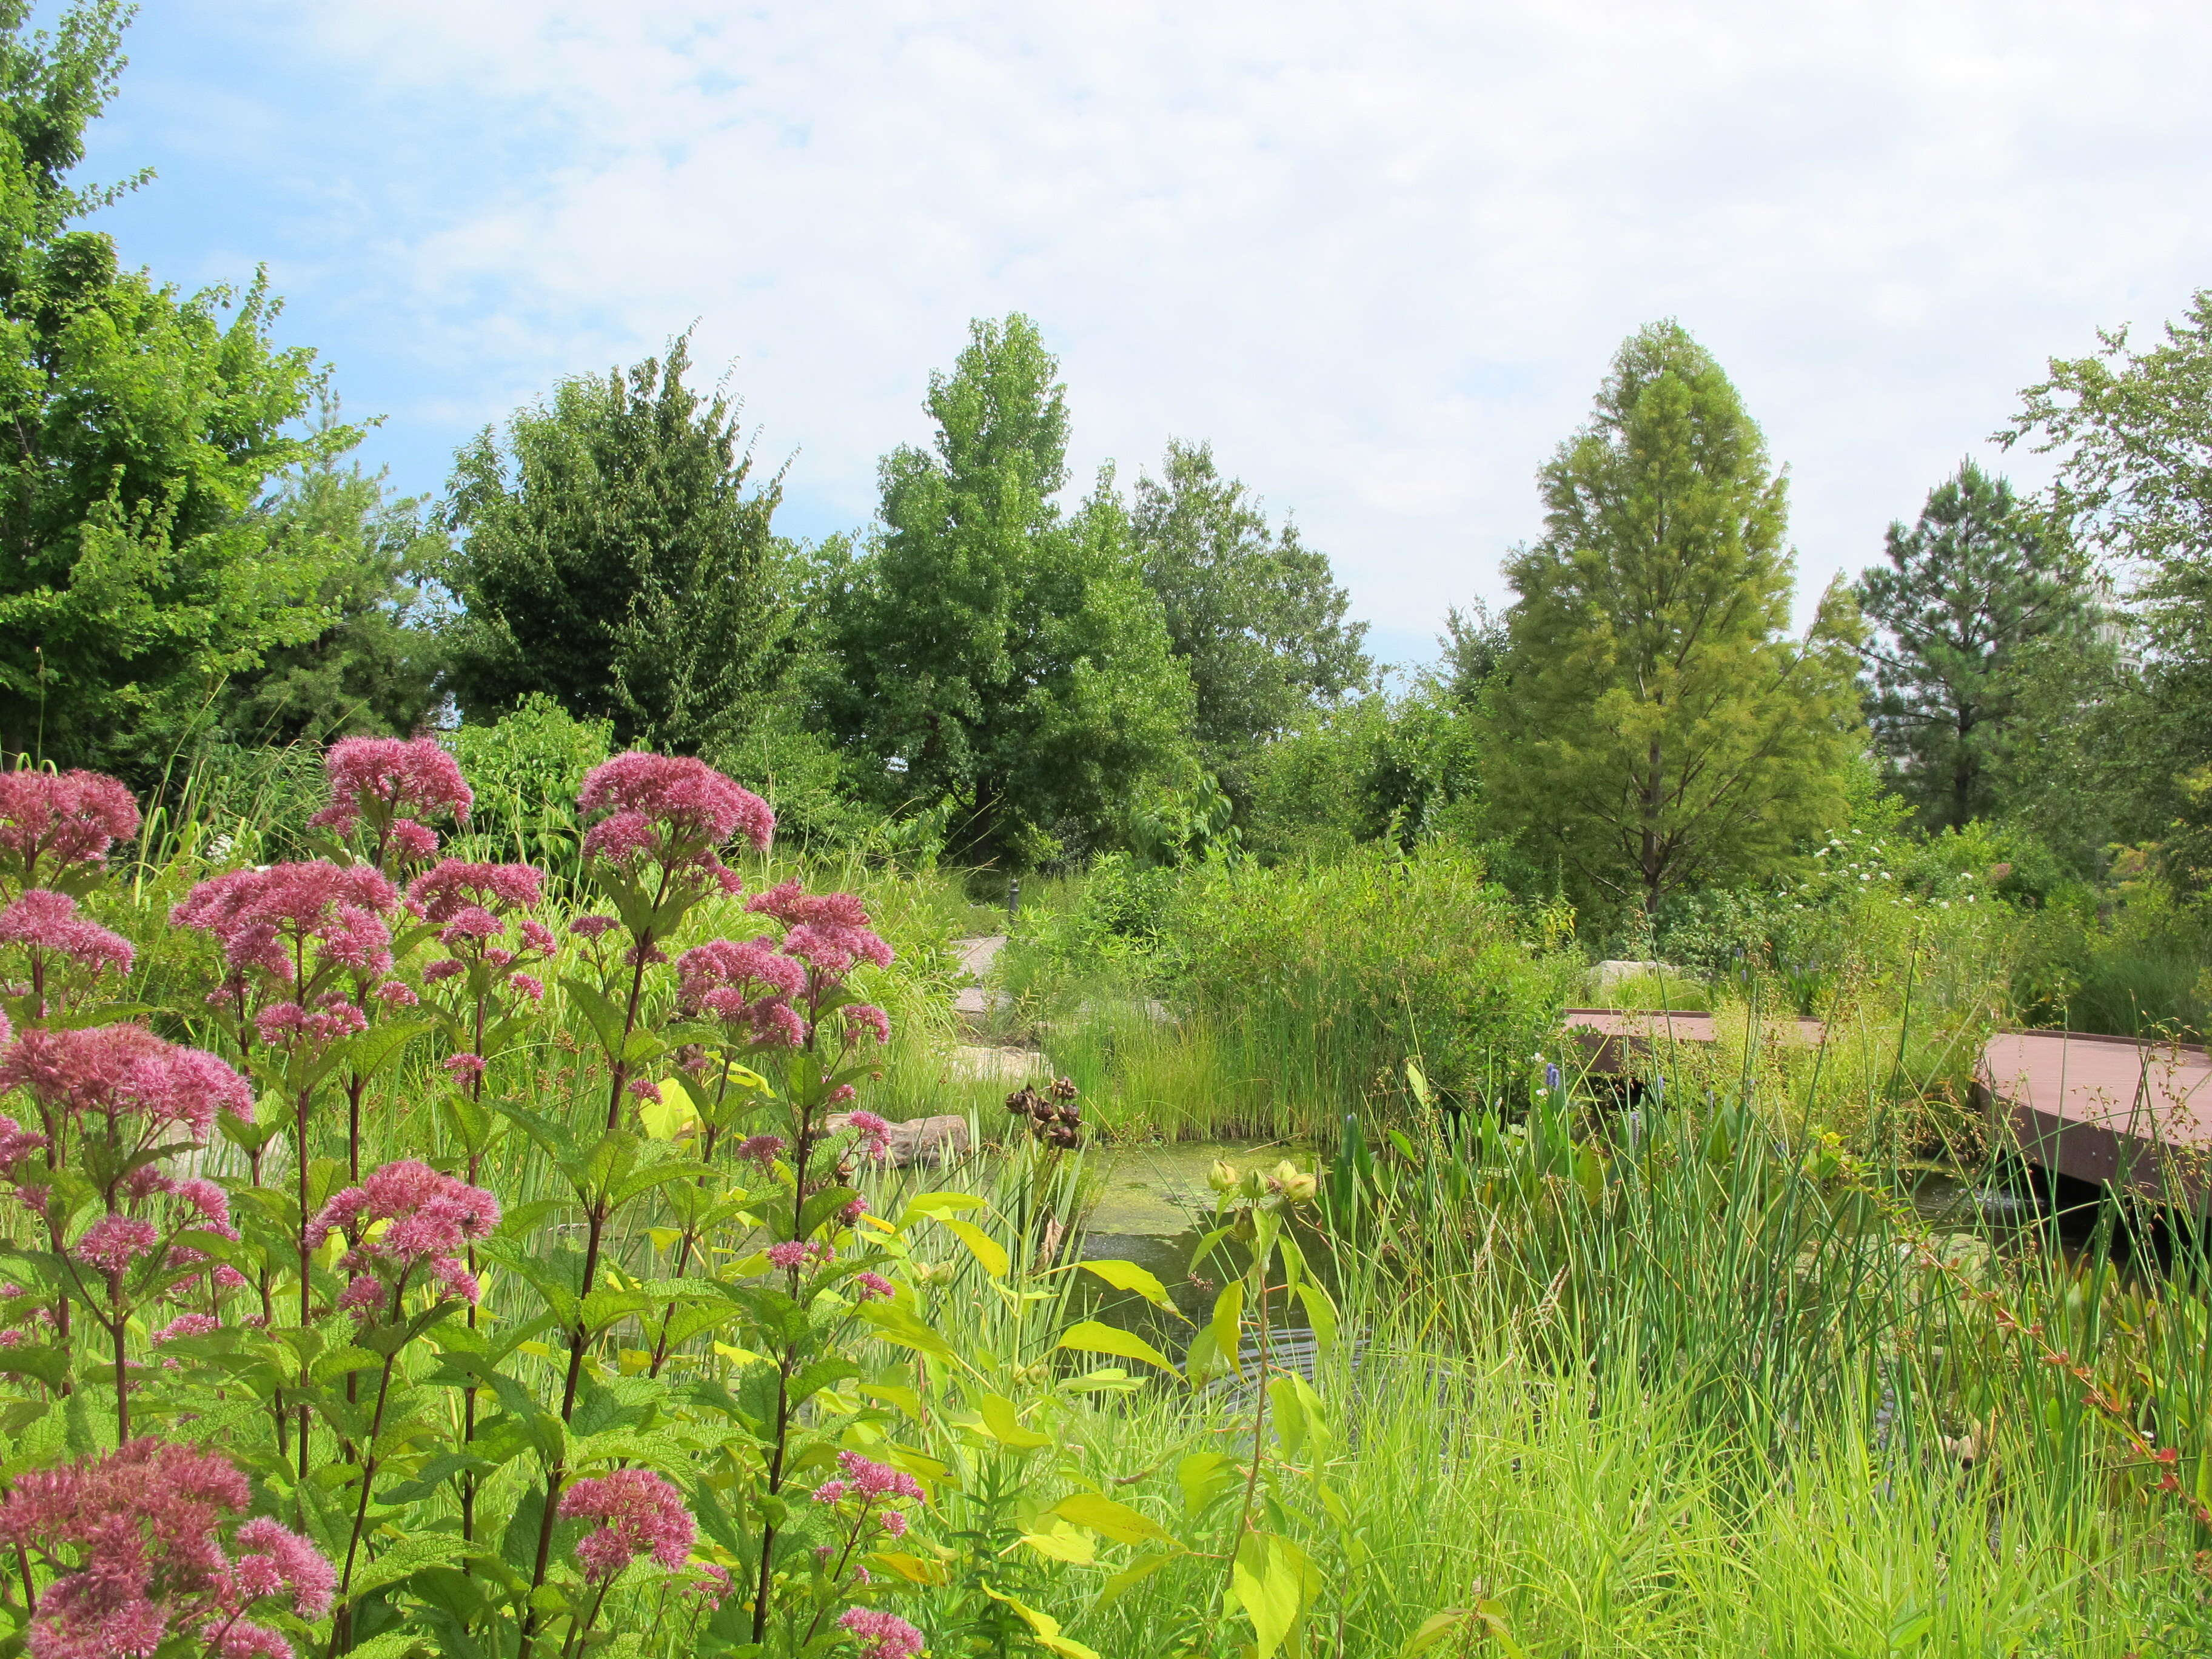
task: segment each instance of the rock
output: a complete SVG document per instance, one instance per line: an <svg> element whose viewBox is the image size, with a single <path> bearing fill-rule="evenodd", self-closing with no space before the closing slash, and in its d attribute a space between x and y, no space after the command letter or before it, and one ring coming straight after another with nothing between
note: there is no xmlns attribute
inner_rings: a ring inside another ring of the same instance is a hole
<svg viewBox="0 0 2212 1659"><path fill-rule="evenodd" d="M1594 987L1597 994L1606 993L1622 981L1648 975L1662 975L1688 982L1692 976L1681 969L1655 960L1617 960L1601 961L1593 970Z"/></svg>
<svg viewBox="0 0 2212 1659"><path fill-rule="evenodd" d="M938 1163L966 1155L971 1146L968 1120L957 1115L939 1115L889 1125L888 1160L894 1167L907 1168L927 1163ZM824 1127L833 1134L849 1127L850 1115L836 1114L825 1120Z"/></svg>

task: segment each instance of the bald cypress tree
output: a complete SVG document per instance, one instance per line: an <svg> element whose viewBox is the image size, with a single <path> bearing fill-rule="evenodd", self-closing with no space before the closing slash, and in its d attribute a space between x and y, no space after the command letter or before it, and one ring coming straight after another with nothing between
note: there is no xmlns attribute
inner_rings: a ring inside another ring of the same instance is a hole
<svg viewBox="0 0 2212 1659"><path fill-rule="evenodd" d="M1847 591L1831 589L1803 639L1789 634L1795 562L1786 544L1785 480L1770 465L1763 437L1719 364L1678 325L1651 325L1623 344L1601 387L1589 425L1560 447L1539 476L1547 510L1544 536L1511 557L1506 571L1517 597L1507 617L1509 688L1498 699L1493 799L1503 818L1559 858L1586 896L1650 909L1682 886L1749 876L1841 809L1844 770L1860 734L1852 684L1857 620Z"/></svg>

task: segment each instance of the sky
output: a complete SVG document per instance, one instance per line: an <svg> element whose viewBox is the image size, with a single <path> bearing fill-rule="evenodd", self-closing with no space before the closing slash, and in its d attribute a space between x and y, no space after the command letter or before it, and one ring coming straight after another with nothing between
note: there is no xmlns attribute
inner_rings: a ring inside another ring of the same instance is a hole
<svg viewBox="0 0 2212 1659"><path fill-rule="evenodd" d="M349 417L380 417L362 454L402 495L439 492L456 446L568 375L635 361L692 327L695 359L741 397L761 470L785 469L781 530L811 538L866 525L881 453L932 435L921 398L978 315L1028 312L1062 362L1079 482L1112 459L1125 485L1175 438L1211 441L1219 460L1328 554L1385 658L1428 656L1448 605L1507 599L1500 558L1541 529L1535 470L1583 421L1613 351L1638 325L1672 316L1715 352L1790 471L1802 601L1880 556L1884 527L1989 439L2050 357L2092 351L2100 325L2152 332L2212 279L2212 8L2185 3L937 3L890 0L759 6L667 0L144 0L118 99L90 136L89 176L159 175L100 218L128 261L186 287L246 282L262 264L287 304L277 333L327 359ZM2017 452L2000 464L2029 483L2043 464Z"/></svg>

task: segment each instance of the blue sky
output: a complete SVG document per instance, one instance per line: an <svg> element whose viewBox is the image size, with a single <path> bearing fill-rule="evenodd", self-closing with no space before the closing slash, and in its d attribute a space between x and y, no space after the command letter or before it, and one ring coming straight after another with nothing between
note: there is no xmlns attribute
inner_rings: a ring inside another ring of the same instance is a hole
<svg viewBox="0 0 2212 1659"><path fill-rule="evenodd" d="M385 417L363 453L404 493L438 490L455 445L566 374L635 359L696 323L698 357L743 395L763 463L790 465L783 527L811 536L866 523L878 454L929 434L919 400L975 313L1028 310L1063 356L1079 478L1111 457L1127 481L1174 436L1212 439L1221 460L1331 554L1387 655L1424 654L1448 603L1503 599L1499 556L1539 527L1534 470L1583 417L1611 350L1641 322L1676 316L1721 357L1792 473L1793 525L1806 589L1876 557L1882 529L2001 422L2047 356L2089 350L2097 325L2155 325L2212 280L2211 10L2189 6L1887 3L1212 4L851 3L807 7L556 0L149 0L117 105L94 131L88 171L108 177L150 162L158 181L103 216L127 258L182 284L245 281L264 261L288 306L279 331L323 352L349 415Z"/></svg>

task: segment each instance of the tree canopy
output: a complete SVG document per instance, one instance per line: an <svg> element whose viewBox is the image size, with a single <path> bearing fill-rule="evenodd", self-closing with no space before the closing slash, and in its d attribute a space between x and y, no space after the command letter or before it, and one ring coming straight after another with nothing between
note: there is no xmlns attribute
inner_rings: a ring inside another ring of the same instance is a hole
<svg viewBox="0 0 2212 1659"><path fill-rule="evenodd" d="M68 182L83 155L83 131L114 93L125 11L112 3L71 7L50 35L26 35L27 5L0 3L0 416L12 434L0 471L0 749L147 776L194 732L207 728L227 679L259 666L268 651L310 639L325 626L324 549L273 540L271 521L252 510L273 477L344 451L360 434L342 424L298 431L324 384L311 351L272 344L276 306L264 280L185 295L143 273L121 271L109 237L70 226L118 193Z"/></svg>
<svg viewBox="0 0 2212 1659"><path fill-rule="evenodd" d="M1994 805L1989 775L1992 755L2020 694L2023 653L2033 641L2082 629L2089 620L2080 559L2065 537L2016 499L2008 480L1991 477L1967 459L1954 476L1932 489L1915 525L1893 522L1887 536L1887 564L1867 569L1855 588L1861 611L1876 631L1865 649L1872 682L1868 709L1875 735L1894 768L1903 790L1932 826L1961 827Z"/></svg>
<svg viewBox="0 0 2212 1659"><path fill-rule="evenodd" d="M1170 441L1160 477L1139 476L1132 515L1136 550L1145 580L1161 603L1172 647L1190 673L1194 692L1194 734L1203 762L1241 797L1256 747L1293 727L1316 701L1333 702L1370 681L1375 671L1362 647L1366 624L1346 621L1350 597L1335 581L1327 556L1304 545L1292 522L1273 530L1262 509L1239 481L1221 476L1209 445Z"/></svg>
<svg viewBox="0 0 2212 1659"><path fill-rule="evenodd" d="M1159 601L1146 586L1132 546L1132 529L1109 471L1072 514L1053 499L1066 485L1066 393L1036 325L1019 313L976 321L951 374L933 374L927 406L938 428L932 448L900 447L881 461L878 529L870 544L817 577L827 655L836 669L822 690L823 718L885 797L957 802L951 837L963 849L1020 864L1114 837L1134 801L1197 781L1188 732L1193 702L1189 677L1174 656Z"/></svg>
<svg viewBox="0 0 2212 1659"><path fill-rule="evenodd" d="M1497 701L1494 796L1502 820L1558 854L1588 894L1650 909L1682 885L1750 875L1840 809L1843 773L1856 742L1851 672L1858 624L1847 592L1830 590L1802 641L1788 635L1794 571L1786 537L1785 480L1770 467L1763 438L1720 366L1676 324L1650 325L1623 344L1599 393L1590 425L1560 447L1539 476L1547 508L1545 535L1510 559L1506 574L1517 597L1508 616L1510 691Z"/></svg>
<svg viewBox="0 0 2212 1659"><path fill-rule="evenodd" d="M488 428L457 457L447 517L461 540L447 568L447 582L466 613L453 630L453 685L465 714L483 719L513 707L532 691L547 693L580 719L611 720L617 741L694 754L736 739L765 716L781 659L775 646L785 621L771 529L781 477L747 494L751 464L732 398L691 391L688 338L678 336L661 359L560 382L547 402L517 411L502 435Z"/></svg>

